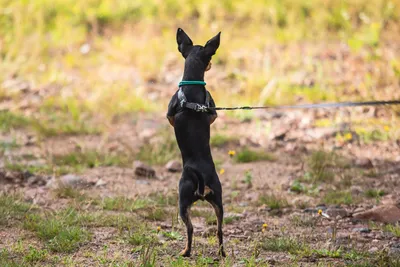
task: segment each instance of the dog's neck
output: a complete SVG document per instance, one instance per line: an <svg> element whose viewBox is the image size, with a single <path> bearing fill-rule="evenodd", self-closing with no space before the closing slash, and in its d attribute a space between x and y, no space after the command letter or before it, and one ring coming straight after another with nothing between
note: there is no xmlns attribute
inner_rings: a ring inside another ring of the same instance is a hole
<svg viewBox="0 0 400 267"><path fill-rule="evenodd" d="M182 80L187 81L204 81L204 77L205 69L202 62L200 62L197 60L189 58L185 59L185 64L183 76Z"/></svg>

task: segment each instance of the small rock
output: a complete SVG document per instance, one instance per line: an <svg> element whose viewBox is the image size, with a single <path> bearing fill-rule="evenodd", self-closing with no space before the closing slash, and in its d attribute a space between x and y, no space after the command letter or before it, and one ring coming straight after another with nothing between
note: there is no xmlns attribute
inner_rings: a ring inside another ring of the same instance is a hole
<svg viewBox="0 0 400 267"><path fill-rule="evenodd" d="M151 167L139 161L135 161L137 162L134 162L134 173L135 175L149 178L153 178L157 175L156 174L155 170Z"/></svg>
<svg viewBox="0 0 400 267"><path fill-rule="evenodd" d="M351 230L353 231L351 232L369 233L371 232L371 229L367 228L355 228Z"/></svg>
<svg viewBox="0 0 400 267"><path fill-rule="evenodd" d="M280 141L284 140L287 134L290 130L290 129L291 128L282 126L270 132L269 139L272 140L276 140Z"/></svg>
<svg viewBox="0 0 400 267"><path fill-rule="evenodd" d="M77 187L85 184L84 180L79 176L72 174L68 174L57 178L54 177L47 182L46 186L51 188L64 187Z"/></svg>
<svg viewBox="0 0 400 267"><path fill-rule="evenodd" d="M136 179L135 182L137 184L143 185L147 185L150 184L148 180L144 180Z"/></svg>
<svg viewBox="0 0 400 267"><path fill-rule="evenodd" d="M399 221L400 221L400 210L397 206L393 205L382 205L384 206L379 206L364 212L357 213L352 216L356 219L363 220L370 220L387 223L395 223Z"/></svg>
<svg viewBox="0 0 400 267"><path fill-rule="evenodd" d="M304 135L312 140L318 139L329 138L335 136L337 133L337 129L333 127L331 128L315 128L306 130Z"/></svg>
<svg viewBox="0 0 400 267"><path fill-rule="evenodd" d="M306 213L317 213L318 211L318 209L316 208L305 208L304 211Z"/></svg>
<svg viewBox="0 0 400 267"><path fill-rule="evenodd" d="M373 247L369 249L368 252L370 253L374 253L378 251L379 249L377 247Z"/></svg>
<svg viewBox="0 0 400 267"><path fill-rule="evenodd" d="M98 187L104 186L108 183L104 181L105 180L100 179L96 182L95 186Z"/></svg>
<svg viewBox="0 0 400 267"><path fill-rule="evenodd" d="M348 216L348 212L345 209L341 208L330 207L324 212L326 213L331 217L335 218L339 216L339 217L343 218Z"/></svg>
<svg viewBox="0 0 400 267"><path fill-rule="evenodd" d="M388 255L397 259L400 259L400 242L396 243L395 243L390 246Z"/></svg>
<svg viewBox="0 0 400 267"><path fill-rule="evenodd" d="M355 165L356 166L360 168L370 169L374 167L372 161L370 159L366 158L359 158L361 159L356 159L354 163Z"/></svg>
<svg viewBox="0 0 400 267"><path fill-rule="evenodd" d="M359 207L355 209L353 213L356 214L354 213L359 213L365 211L365 208Z"/></svg>
<svg viewBox="0 0 400 267"><path fill-rule="evenodd" d="M256 210L259 212L264 212L268 210L268 207L264 204Z"/></svg>
<svg viewBox="0 0 400 267"><path fill-rule="evenodd" d="M178 172L182 171L182 166L180 162L175 160L172 160L168 162L165 166L166 169L170 172Z"/></svg>
<svg viewBox="0 0 400 267"><path fill-rule="evenodd" d="M40 176L32 176L27 179L27 184L30 186L37 185L42 186L46 184L46 179L44 177Z"/></svg>
<svg viewBox="0 0 400 267"><path fill-rule="evenodd" d="M253 234L249 231L247 230L245 231L244 231L243 235L247 237L252 235Z"/></svg>

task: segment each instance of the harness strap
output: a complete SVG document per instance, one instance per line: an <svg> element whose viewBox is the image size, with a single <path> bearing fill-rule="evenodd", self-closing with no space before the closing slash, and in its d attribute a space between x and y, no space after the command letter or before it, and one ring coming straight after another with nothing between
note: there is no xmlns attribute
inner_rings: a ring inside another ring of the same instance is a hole
<svg viewBox="0 0 400 267"><path fill-rule="evenodd" d="M183 84L184 85L204 85L207 83L200 81L183 81L179 83L178 98L181 107L183 108L187 108L193 110L197 112L209 112L210 102L210 96L209 92L205 89L206 96L205 97L205 104L194 103L192 102L188 102L186 97L182 89Z"/></svg>

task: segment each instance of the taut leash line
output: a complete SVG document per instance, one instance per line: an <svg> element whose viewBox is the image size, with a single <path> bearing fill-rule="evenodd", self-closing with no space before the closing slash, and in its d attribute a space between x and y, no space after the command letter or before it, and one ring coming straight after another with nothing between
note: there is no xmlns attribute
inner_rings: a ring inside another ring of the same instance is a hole
<svg viewBox="0 0 400 267"><path fill-rule="evenodd" d="M271 106L252 106L230 107L208 107L208 109L213 110L242 110L265 109L300 109L323 108L334 108L338 107L361 106L367 106L390 105L400 105L400 100L392 100L388 101L377 101L355 102L348 102L330 103L308 104L293 105Z"/></svg>

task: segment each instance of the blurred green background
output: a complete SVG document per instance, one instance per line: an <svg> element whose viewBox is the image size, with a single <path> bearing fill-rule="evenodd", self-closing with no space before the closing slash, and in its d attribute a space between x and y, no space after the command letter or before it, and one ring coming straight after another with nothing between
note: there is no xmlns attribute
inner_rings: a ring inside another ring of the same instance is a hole
<svg viewBox="0 0 400 267"><path fill-rule="evenodd" d="M131 0L0 0L0 98L3 102L3 109L30 108L30 113L45 119L50 114L72 121L71 126L94 116L109 121L117 115L131 112L154 110L163 111L183 72L183 60L177 50L175 35L177 27L182 27L196 44L203 44L218 32L222 31L221 45L213 61L213 69L205 75L208 87L219 105L256 104L278 104L348 100L394 99L400 96L399 84L400 72L400 5L398 0L346 0L271 0L239 1ZM26 96L20 85L22 81L38 95L44 97L37 101Z"/></svg>

